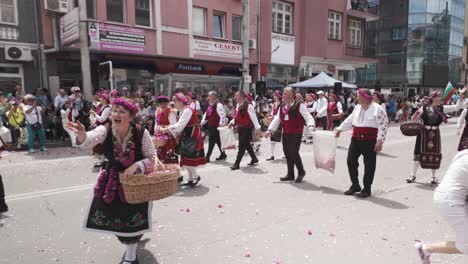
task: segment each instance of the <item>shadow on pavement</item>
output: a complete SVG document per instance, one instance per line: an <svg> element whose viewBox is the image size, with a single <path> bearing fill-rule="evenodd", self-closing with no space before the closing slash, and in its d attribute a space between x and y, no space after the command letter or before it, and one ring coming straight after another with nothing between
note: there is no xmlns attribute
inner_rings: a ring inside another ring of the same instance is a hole
<svg viewBox="0 0 468 264"><path fill-rule="evenodd" d="M356 197L355 198L356 200L363 201L371 202L371 203L385 207L391 209L395 209L402 210L409 209L409 207L407 205L391 200L379 197L371 196L370 198L364 199Z"/></svg>
<svg viewBox="0 0 468 264"><path fill-rule="evenodd" d="M151 240L149 239L144 239L138 243L137 250L139 258L139 263L142 264L157 264L159 263L155 257L154 257L153 253L146 249L145 250L146 244Z"/></svg>
<svg viewBox="0 0 468 264"><path fill-rule="evenodd" d="M285 164L286 163L286 159L281 159L283 158L279 159L276 159L272 161L271 162L271 163L276 164Z"/></svg>
<svg viewBox="0 0 468 264"><path fill-rule="evenodd" d="M424 190L432 191L436 189L435 188L439 185L433 185L429 183L417 183L416 181L416 188Z"/></svg>
<svg viewBox="0 0 468 264"><path fill-rule="evenodd" d="M300 182L302 183L297 183L293 181L288 183L292 184L291 185L301 190L310 191L319 191L322 189L318 186L313 184L306 181Z"/></svg>
<svg viewBox="0 0 468 264"><path fill-rule="evenodd" d="M245 167L241 167L241 169L240 170L245 173L250 174L266 174L267 172L261 169L257 168L254 166L247 166Z"/></svg>
<svg viewBox="0 0 468 264"><path fill-rule="evenodd" d="M203 196L209 193L209 188L202 185L198 185L197 187L193 188L189 187L179 188L177 191L174 195L178 197L198 197Z"/></svg>
<svg viewBox="0 0 468 264"><path fill-rule="evenodd" d="M336 195L340 196L344 196L344 191L342 190L337 190L329 187L321 186L320 188L323 193L326 194Z"/></svg>

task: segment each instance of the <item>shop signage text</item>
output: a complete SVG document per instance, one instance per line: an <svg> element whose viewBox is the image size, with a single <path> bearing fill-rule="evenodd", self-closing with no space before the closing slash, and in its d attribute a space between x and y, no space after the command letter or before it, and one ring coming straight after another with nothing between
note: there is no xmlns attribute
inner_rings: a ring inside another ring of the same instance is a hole
<svg viewBox="0 0 468 264"><path fill-rule="evenodd" d="M65 46L72 44L79 41L79 13L78 8L74 8L73 10L60 18L60 36L62 45Z"/></svg>
<svg viewBox="0 0 468 264"><path fill-rule="evenodd" d="M126 53L143 53L146 51L145 34L145 30L125 26L111 25L92 22L88 24L88 30L90 41L90 48L106 51L110 51Z"/></svg>
<svg viewBox="0 0 468 264"><path fill-rule="evenodd" d="M225 43L210 41L195 39L193 41L193 54L195 55L210 56L223 58L238 59L242 59L242 46L237 44Z"/></svg>
<svg viewBox="0 0 468 264"><path fill-rule="evenodd" d="M197 72L204 72L205 70L204 66L199 64L190 64L180 63L176 63L176 69L179 71Z"/></svg>

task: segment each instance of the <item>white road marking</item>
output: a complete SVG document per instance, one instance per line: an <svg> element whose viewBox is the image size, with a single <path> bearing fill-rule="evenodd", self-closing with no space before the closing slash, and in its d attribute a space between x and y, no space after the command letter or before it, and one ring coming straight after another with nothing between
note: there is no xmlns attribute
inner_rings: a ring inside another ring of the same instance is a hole
<svg viewBox="0 0 468 264"><path fill-rule="evenodd" d="M16 201L20 200L31 199L44 196L48 196L53 195L78 191L89 190L95 184L87 184L85 185L80 185L68 187L39 191L13 195L7 196L5 197L7 201ZM414 142L416 137L409 137L402 139L388 142L384 144L384 147L390 145L395 145L405 143ZM203 172L224 169L229 169L228 166L217 165L215 166L210 166L202 168L198 171ZM91 156L92 157L79 157L69 158L55 159L51 161L59 161L74 159L85 159L96 158ZM313 155L313 152L308 152L301 155L303 157L309 157ZM445 136L455 136L457 132L445 134ZM385 193L391 192L392 190L401 188L400 186L384 192ZM267 161L260 161L259 164L267 163ZM36 163L41 163L41 161L37 161ZM337 146L342 148L344 146ZM343 149L338 149L343 151Z"/></svg>

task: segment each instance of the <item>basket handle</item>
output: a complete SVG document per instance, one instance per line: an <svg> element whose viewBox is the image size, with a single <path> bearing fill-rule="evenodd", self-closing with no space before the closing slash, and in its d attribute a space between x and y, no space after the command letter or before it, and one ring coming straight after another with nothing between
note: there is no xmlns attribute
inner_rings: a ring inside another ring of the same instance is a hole
<svg viewBox="0 0 468 264"><path fill-rule="evenodd" d="M157 171L157 166L160 165L161 165L161 166L165 171L165 167L164 165L158 157L157 155L154 155L154 162L155 160L154 167L154 171Z"/></svg>

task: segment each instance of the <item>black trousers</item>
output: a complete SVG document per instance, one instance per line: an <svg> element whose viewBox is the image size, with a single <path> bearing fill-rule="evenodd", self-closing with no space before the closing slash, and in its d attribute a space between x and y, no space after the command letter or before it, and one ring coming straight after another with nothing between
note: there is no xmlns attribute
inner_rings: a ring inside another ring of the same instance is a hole
<svg viewBox="0 0 468 264"><path fill-rule="evenodd" d="M118 240L123 244L133 244L138 243L141 239L143 235L138 235L140 236L131 237L127 237L117 236Z"/></svg>
<svg viewBox="0 0 468 264"><path fill-rule="evenodd" d="M322 124L323 130L327 130L327 124L328 126L327 121L327 116L324 117L319 118L319 120L320 120Z"/></svg>
<svg viewBox="0 0 468 264"><path fill-rule="evenodd" d="M301 157L299 153L302 138L302 134L283 134L282 140L283 148L284 153L287 161L287 176L294 177L295 173L294 172L294 167L296 166L299 173L304 173L304 169Z"/></svg>
<svg viewBox="0 0 468 264"><path fill-rule="evenodd" d="M364 161L364 188L371 188L373 181L376 168L376 158L377 154L375 151L376 140L358 141L352 138L348 152L347 161L348 169L351 181L354 186L360 186L358 176L358 169L359 165L358 160L361 155L363 155Z"/></svg>
<svg viewBox="0 0 468 264"><path fill-rule="evenodd" d="M6 204L5 203L5 194L4 187L2 179L2 177L0 174L0 205Z"/></svg>
<svg viewBox="0 0 468 264"><path fill-rule="evenodd" d="M15 146L15 149L18 143L18 141L20 137L20 129L18 128L13 128L13 126L10 130L12 138L12 144L14 148Z"/></svg>
<svg viewBox="0 0 468 264"><path fill-rule="evenodd" d="M235 164L240 164L245 153L245 151L247 151L251 157L252 160L258 159L257 158L253 149L251 145L253 129L251 128L238 128L239 136L239 142L237 158Z"/></svg>
<svg viewBox="0 0 468 264"><path fill-rule="evenodd" d="M217 127L209 127L208 125L207 132L208 130L209 140L208 150L206 156L209 159L215 146L216 145L217 145L221 153L225 153L224 152L221 147L221 144L219 131Z"/></svg>

